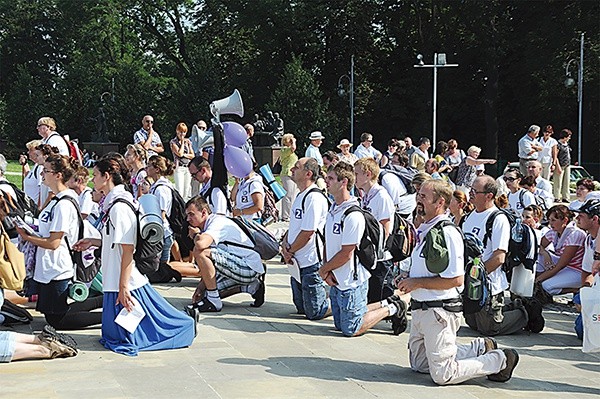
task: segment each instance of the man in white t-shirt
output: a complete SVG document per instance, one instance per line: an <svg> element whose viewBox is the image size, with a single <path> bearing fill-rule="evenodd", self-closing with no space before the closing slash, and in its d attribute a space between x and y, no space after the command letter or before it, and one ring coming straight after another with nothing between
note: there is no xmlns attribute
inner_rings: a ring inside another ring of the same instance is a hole
<svg viewBox="0 0 600 399"><path fill-rule="evenodd" d="M316 185L316 180L320 173L320 167L314 158L305 157L298 160L291 169L291 177L298 187L300 192L296 197L291 207L289 229L283 238L282 247L282 255L291 272L290 282L292 290L293 301L299 314L305 314L308 319L313 320L321 319L329 314L330 307L324 283L319 274L319 269L322 265L323 233L329 203L325 195Z"/></svg>
<svg viewBox="0 0 600 399"><path fill-rule="evenodd" d="M509 190L508 197L509 207L514 210L520 215L521 215L525 207L532 205L536 205L536 200L533 193L520 187L520 182L523 176L517 169L509 169L504 174L503 179Z"/></svg>
<svg viewBox="0 0 600 399"><path fill-rule="evenodd" d="M527 163L532 160L537 160L539 152L543 150L542 145L538 142L537 138L540 131L540 127L536 125L531 125L528 130L527 134L522 137L518 142L519 171L524 175L527 173Z"/></svg>
<svg viewBox="0 0 600 399"><path fill-rule="evenodd" d="M354 170L356 178L356 187L362 191L361 207L371 213L382 226L384 234L384 243L386 242L392 230L394 223L395 206L391 198L386 189L377 183L380 169L376 161L371 158L361 158L354 165ZM391 279L390 270L393 264L391 260L392 257L389 251L383 251L378 258L375 269L370 270L371 276L369 280L368 303L378 302L385 298L393 295L393 291L385 281Z"/></svg>
<svg viewBox="0 0 600 399"><path fill-rule="evenodd" d="M392 173L387 173L384 169L381 173L381 184L388 192L401 216L410 220L413 212L416 207L416 193L409 194L406 186L399 177ZM406 168L408 164L408 157L404 154L395 153L392 157L392 168Z"/></svg>
<svg viewBox="0 0 600 399"><path fill-rule="evenodd" d="M440 180L430 180L423 183L417 195L417 211L424 219L418 230L419 241L411 256L411 266L409 277L400 281L397 287L402 293L411 293L412 320L408 344L411 369L421 373L429 373L433 381L439 385L457 384L476 377L487 376L491 381L505 382L510 379L519 359L517 352L513 349L498 350L496 341L491 338L477 338L468 344L456 345L456 336L461 324L462 303L459 293L464 283L464 247L460 232L450 221L447 215L447 211L453 191L449 184ZM443 242L447 251L446 257L432 252L433 245L427 241L434 239L428 233L433 228L438 229L438 223L447 223L442 228Z"/></svg>
<svg viewBox="0 0 600 399"><path fill-rule="evenodd" d="M164 152L164 147L162 143L161 139L159 135L154 129L154 118L150 115L145 115L142 120L142 126L139 130L135 132L133 136L133 140L134 144L141 144L147 151L148 160L152 156Z"/></svg>
<svg viewBox="0 0 600 399"><path fill-rule="evenodd" d="M237 293L249 293L255 300L251 306L258 307L264 303L265 288L264 281L265 269L259 254L252 249L254 245L250 238L230 219L222 215L212 214L209 206L205 199L199 195L188 201L186 209L187 219L190 225L189 234L194 240L193 254L199 268L202 279L195 291L192 298L193 303L186 308L189 314L193 314L194 308L201 312L219 312L223 305L221 299Z"/></svg>
<svg viewBox="0 0 600 399"><path fill-rule="evenodd" d="M201 156L197 156L193 158L188 166L192 180L198 183L197 186L199 191L192 191L192 196L200 195L206 199L213 214L229 215L231 211L231 206L228 197L225 193L227 192L227 187L211 187L212 169L209 161Z"/></svg>
<svg viewBox="0 0 600 399"><path fill-rule="evenodd" d="M319 272L322 279L331 287L330 292L331 307L336 330L341 330L344 336L359 336L385 318L391 316L393 321L398 318L397 323L406 325L405 317L406 306L403 302L382 300L381 302L367 305L367 297L369 273L360 263L355 255L356 246L360 243L365 229L365 219L360 210L344 214L350 207L358 207L358 200L350 195L350 191L354 185L355 181L353 166L344 162L340 162L334 166L332 170L327 173L326 182L328 191L333 197L335 201L328 213L325 226L325 248L324 263Z"/></svg>
<svg viewBox="0 0 600 399"><path fill-rule="evenodd" d="M521 301L514 301L512 308L504 307L504 291L510 286L502 266L505 260L511 234L509 221L505 215L497 214L498 209L493 203L498 190L496 182L491 176L483 175L476 178L470 190L470 200L476 209L468 215L463 225L463 232L476 235L484 244L484 250L481 258L486 268L491 285L492 297L490 310L485 307L475 314L465 314L465 319L470 328L483 334L492 336L497 335L511 334L521 330L528 325L529 317ZM486 227L489 219L493 214L494 216L490 237L486 237ZM541 305L536 310L532 322L540 323ZM543 329L543 317L541 324Z"/></svg>
<svg viewBox="0 0 600 399"><path fill-rule="evenodd" d="M373 138L372 134L366 132L361 134L360 139L361 143L357 146L354 153L359 159L366 158L371 158L379 162L382 157L382 153L372 146L372 141L373 143Z"/></svg>
<svg viewBox="0 0 600 399"><path fill-rule="evenodd" d="M42 144L48 144L59 149L59 154L67 156L71 155L70 154L69 149L64 138L56 131L56 123L54 119L50 117L43 117L38 120L37 127L38 133L42 138Z"/></svg>

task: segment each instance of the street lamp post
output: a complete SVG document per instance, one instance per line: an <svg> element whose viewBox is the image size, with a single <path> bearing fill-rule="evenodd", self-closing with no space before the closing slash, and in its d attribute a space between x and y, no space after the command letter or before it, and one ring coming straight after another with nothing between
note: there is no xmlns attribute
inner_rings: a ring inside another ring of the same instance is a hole
<svg viewBox="0 0 600 399"><path fill-rule="evenodd" d="M423 60L423 56L420 54L417 55L418 64L414 65L415 68L433 68L433 108L432 137L433 145L436 145L437 141L437 122L436 118L437 108L437 68L454 67L458 67L458 64L446 64L446 53L434 53L434 61L432 65L428 65L424 64Z"/></svg>
<svg viewBox="0 0 600 399"><path fill-rule="evenodd" d="M354 57L352 54L351 59L351 66L349 75L343 75L339 77L338 82L338 86L337 90L340 97L344 97L347 93L342 82L343 79L347 79L349 88L349 96L350 118L350 143L354 144L354 89Z"/></svg>
<svg viewBox="0 0 600 399"><path fill-rule="evenodd" d="M584 51L584 33L581 33L580 46L580 58L578 64L578 78L577 83L578 93L577 97L578 105L578 161L581 166L582 160L581 156L582 152L582 110L583 88L583 73ZM578 62L575 58L568 61L566 66L565 71L566 78L564 83L567 88L571 87L575 84L574 80L571 76L571 72L569 71L569 67L572 62Z"/></svg>

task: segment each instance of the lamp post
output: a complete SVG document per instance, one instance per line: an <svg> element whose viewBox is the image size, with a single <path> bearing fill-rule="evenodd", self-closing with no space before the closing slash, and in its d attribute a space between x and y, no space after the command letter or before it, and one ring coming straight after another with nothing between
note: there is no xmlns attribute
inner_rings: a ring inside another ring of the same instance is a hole
<svg viewBox="0 0 600 399"><path fill-rule="evenodd" d="M417 55L418 64L413 65L416 68L433 68L433 116L432 139L434 146L437 142L437 123L436 119L437 107L437 68L454 67L458 67L458 64L446 64L446 53L434 53L434 60L432 65L428 65L424 64L423 60L423 56L420 54Z"/></svg>
<svg viewBox="0 0 600 399"><path fill-rule="evenodd" d="M342 97L346 96L348 94L341 80L348 79L349 95L350 121L350 143L354 144L354 88L354 57L352 54L351 59L350 75L343 75L339 77L338 82L337 91L339 96Z"/></svg>
<svg viewBox="0 0 600 399"><path fill-rule="evenodd" d="M584 50L584 33L581 33L580 46L580 58L578 64L578 78L577 83L578 93L577 97L578 105L578 161L581 166L582 161L581 157L582 149L582 110L583 88L583 72ZM569 70L570 64L578 61L575 59L571 59L566 63L565 74L566 76L564 84L568 88L572 87L575 83L574 79L571 77L571 73Z"/></svg>

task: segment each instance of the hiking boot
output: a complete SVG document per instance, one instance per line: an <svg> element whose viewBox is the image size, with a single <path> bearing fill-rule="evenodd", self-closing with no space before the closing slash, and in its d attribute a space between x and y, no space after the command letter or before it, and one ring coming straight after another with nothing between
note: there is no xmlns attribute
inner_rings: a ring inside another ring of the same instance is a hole
<svg viewBox="0 0 600 399"><path fill-rule="evenodd" d="M50 358L54 359L55 358L62 358L73 357L77 355L77 350L59 342L57 338L53 337L54 338L45 338L41 341L41 345L45 347L50 350Z"/></svg>
<svg viewBox="0 0 600 399"><path fill-rule="evenodd" d="M498 349L498 345L496 340L494 338L488 337L484 337L484 350L483 354L485 354L493 350L494 350Z"/></svg>
<svg viewBox="0 0 600 399"><path fill-rule="evenodd" d="M502 349L506 356L506 367L498 373L493 374L486 376L489 380L497 382L507 382L512 376L512 374L517 365L519 361L519 356L516 350L512 349Z"/></svg>
<svg viewBox="0 0 600 399"><path fill-rule="evenodd" d="M265 301L265 295L266 287L264 281L264 276L263 274L263 279L259 279L259 286L257 290L254 294L251 295L255 302L250 305L250 306L255 308L259 307L263 305Z"/></svg>
<svg viewBox="0 0 600 399"><path fill-rule="evenodd" d="M399 335L406 330L408 324L407 315L407 306L405 302L398 298L399 299L392 302L398 309L395 315L391 315L393 335Z"/></svg>
<svg viewBox="0 0 600 399"><path fill-rule="evenodd" d="M523 305L528 315L528 322L525 328L526 331L530 331L534 333L538 333L542 331L545 325L545 321L542 313L543 309L542 305L536 298L532 298L525 301Z"/></svg>
<svg viewBox="0 0 600 399"><path fill-rule="evenodd" d="M45 325L41 333L37 335L38 339L41 341L57 341L64 345L65 345L75 350L79 349L78 348L75 339L68 335L57 332L53 327L49 325Z"/></svg>

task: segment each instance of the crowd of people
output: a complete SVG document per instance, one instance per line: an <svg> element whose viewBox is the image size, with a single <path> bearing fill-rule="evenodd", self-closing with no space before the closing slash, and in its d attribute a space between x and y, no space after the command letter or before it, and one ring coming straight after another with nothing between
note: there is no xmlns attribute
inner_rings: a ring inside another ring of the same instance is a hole
<svg viewBox="0 0 600 399"><path fill-rule="evenodd" d="M429 374L437 385L456 384L482 375L499 382L509 381L520 357L515 349L499 349L493 336L527 331L539 334L544 328L542 305L556 294L573 293L592 283L591 274L600 270L600 240L596 240L600 218L600 196L591 180L577 181L577 200L567 206L571 132L564 128L554 140L552 126L545 127L543 139L537 140L541 128L533 125L519 142L519 169L508 168L497 180L485 173L485 166L497 160L479 158L482 149L471 145L465 153L454 139L436 143L435 153L430 155L431 141L423 136L414 147L411 137L390 140L384 154L374 147L371 133L363 133L354 153L351 142L342 138L335 151L320 152L325 136L319 131L311 132L304 156L297 153L297 138L289 133L282 136L281 181L286 193L281 202L280 220L290 224L281 239L281 261L289 267L291 295L296 311L315 321L332 315L335 329L349 337L362 335L382 320L390 320L393 335L406 331L410 312L409 358L412 370ZM89 171L69 154L69 145L57 132L53 118L42 118L37 122L41 140L26 143L34 168L23 162L23 190L40 208L36 236L17 226L18 241L35 246L36 267L31 276L38 308L49 324L45 335L25 338L12 336L0 353L6 361L22 358L15 345L37 345L38 357L50 357L49 351L73 356L76 352L66 336L53 331L102 325L102 345L116 352L134 356L139 351L186 347L192 343L200 312L221 312L226 297L239 293L250 294L254 308L264 304L266 265L237 219L263 224L270 189L256 167L229 187L214 164L215 143L204 121L196 122L189 138L187 124L179 123L170 144L173 160L165 158L163 141L154 129L154 118L147 114L124 154L110 153L98 158L93 167L93 190L88 188ZM158 198L164 230L161 281L181 281L181 277L201 278L185 312L175 309L152 288L153 276L141 274L134 260L138 224L135 219L138 198L148 193ZM463 243L468 235L482 242L480 258L491 294L485 306L463 315L469 328L483 335L465 346L455 343L462 317L466 267L471 261ZM511 294L508 258L516 221L534 231L541 250L533 268L535 283L533 296ZM74 277L70 250L81 251L99 247L103 294L70 304L66 300ZM415 230L414 249L399 261L390 246L400 224ZM130 312L140 307L146 315L131 333L114 321L123 308ZM99 231L99 238L78 238L78 216L90 222ZM242 148L254 160L252 143L253 125L244 125L248 138ZM376 249L372 262L364 257L366 237ZM11 186L0 184L4 197L18 197ZM181 232L173 226L176 217L185 218L186 231ZM178 196L185 201L184 215L175 214ZM6 161L0 158L0 173L6 170Z"/></svg>

